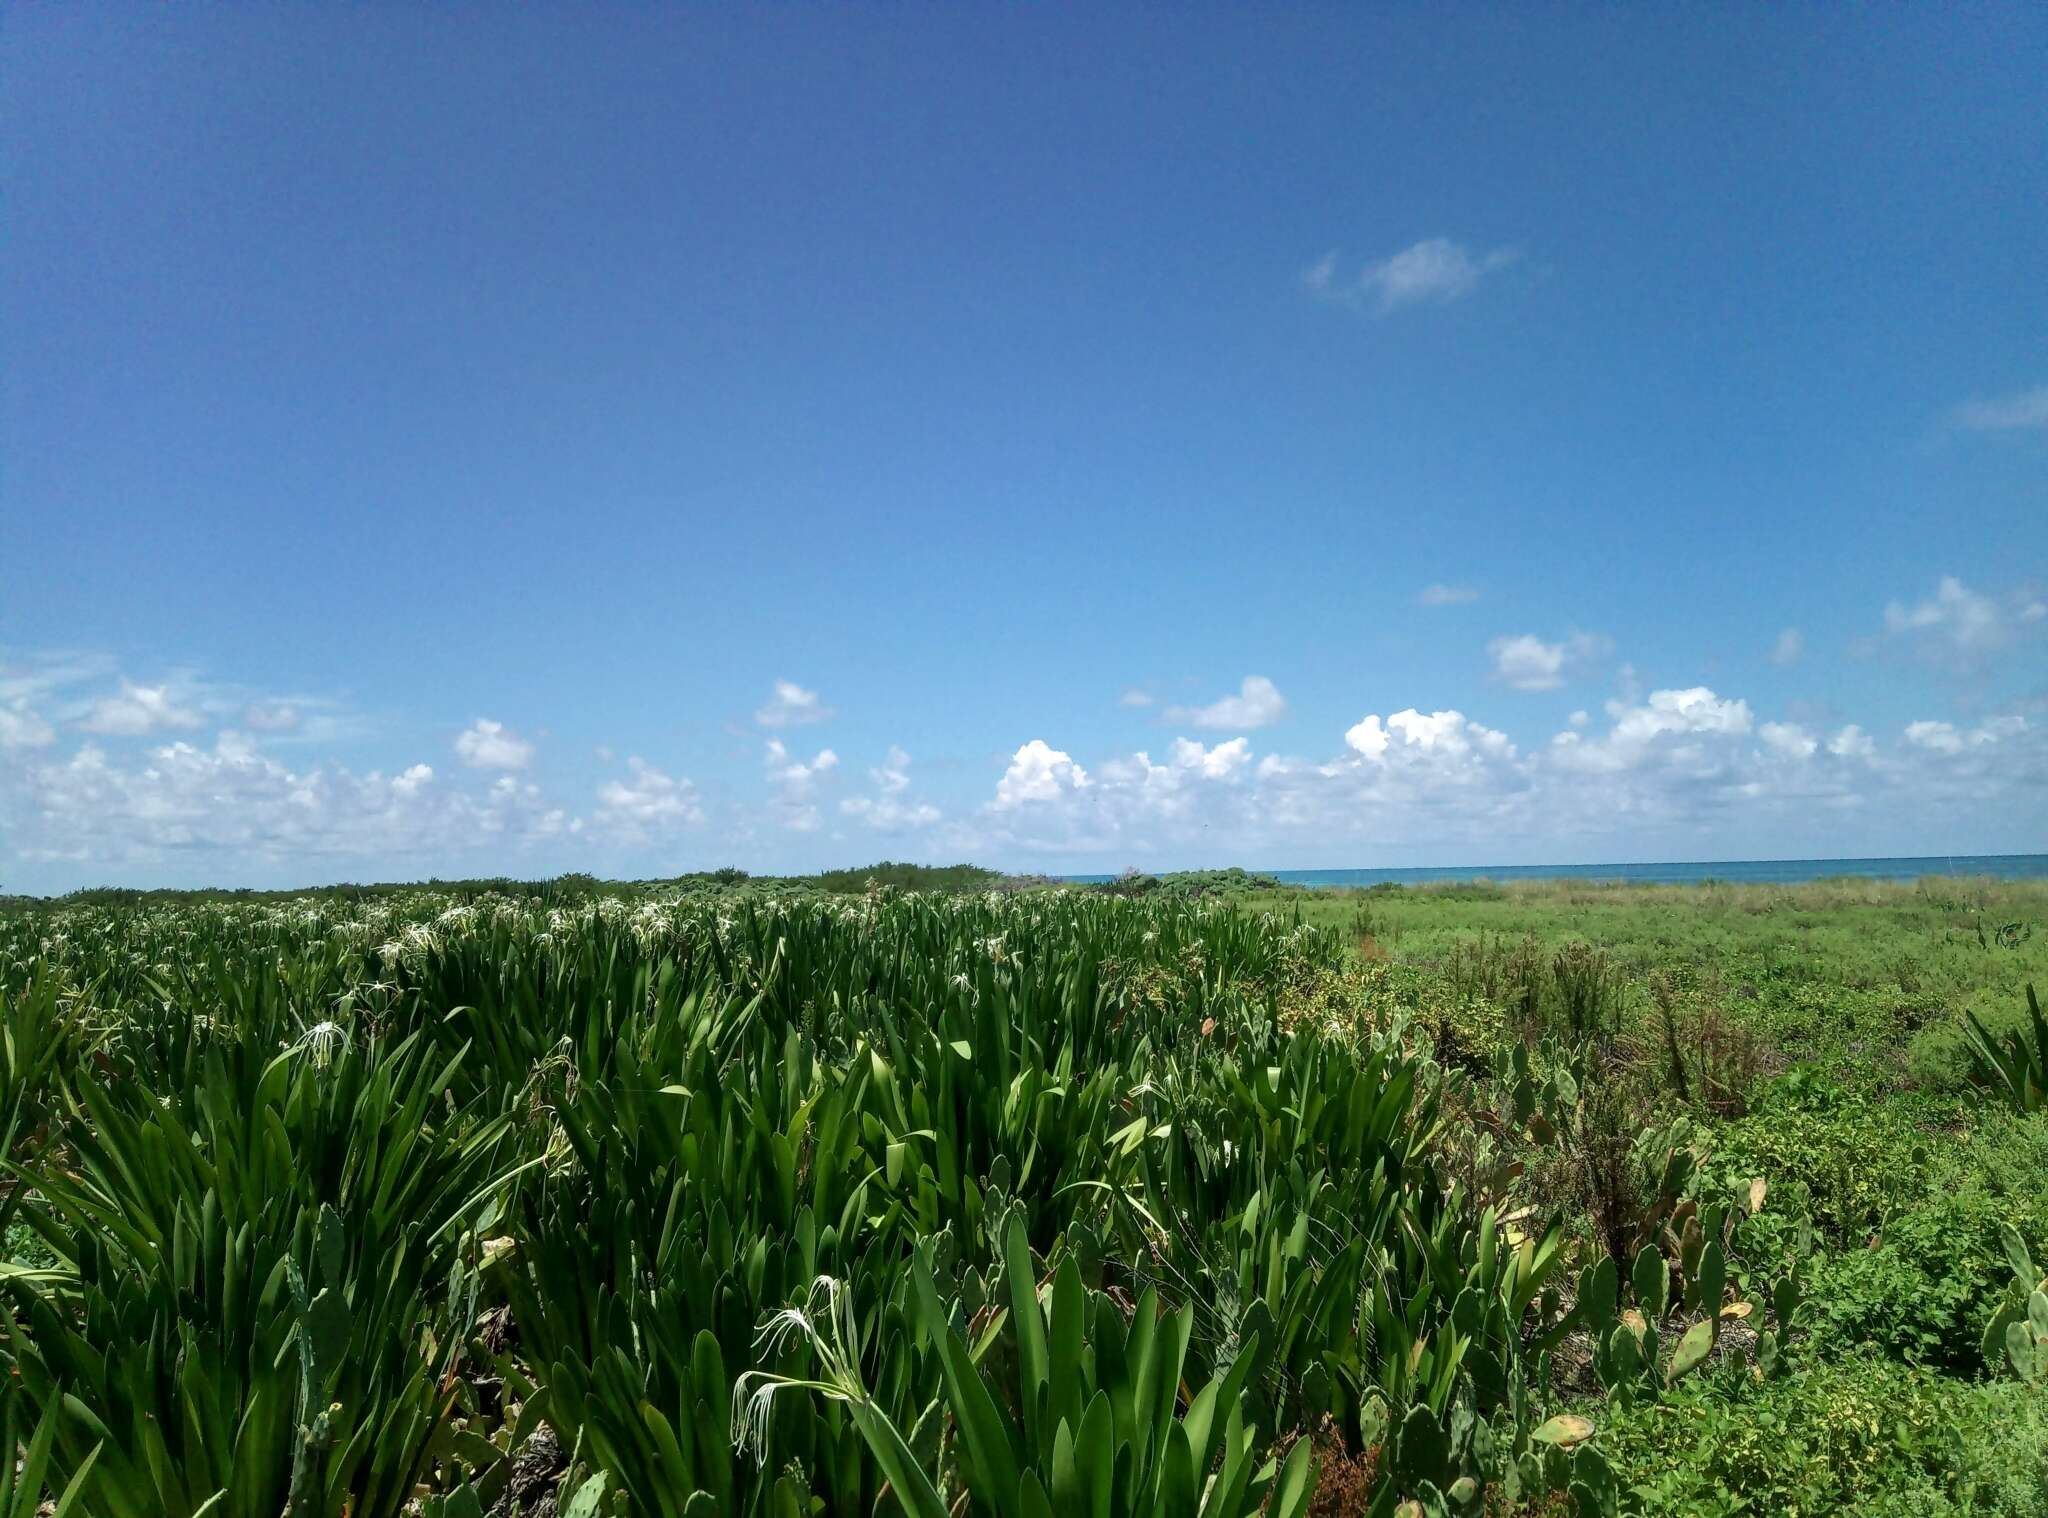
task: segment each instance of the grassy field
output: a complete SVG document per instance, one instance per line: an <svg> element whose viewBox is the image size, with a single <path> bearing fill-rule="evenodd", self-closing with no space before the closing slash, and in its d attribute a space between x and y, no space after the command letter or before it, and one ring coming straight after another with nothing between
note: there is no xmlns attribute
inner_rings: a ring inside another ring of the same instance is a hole
<svg viewBox="0 0 2048 1518"><path fill-rule="evenodd" d="M1463 886L1312 895L1227 871L1077 890L900 867L806 882L492 883L256 900L91 898L0 913L0 1137L8 1156L0 1328L0 1512L225 1518L628 1514L1177 1515L1686 1513L2048 1514L2048 1127L2027 983L2048 984L2048 884L1826 882L1798 887ZM892 882L973 885L972 893L902 892Z"/></svg>

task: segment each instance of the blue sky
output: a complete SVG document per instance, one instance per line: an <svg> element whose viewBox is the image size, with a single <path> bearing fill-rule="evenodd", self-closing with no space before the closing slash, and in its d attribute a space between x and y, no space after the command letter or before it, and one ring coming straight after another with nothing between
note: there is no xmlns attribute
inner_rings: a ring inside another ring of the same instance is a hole
<svg viewBox="0 0 2048 1518"><path fill-rule="evenodd" d="M0 382L0 887L297 882L442 873L804 868L897 856L1053 869L1547 862L2048 849L2048 15L2038 7L1386 13L1346 8L85 8L17 8L0 34L5 350Z"/></svg>

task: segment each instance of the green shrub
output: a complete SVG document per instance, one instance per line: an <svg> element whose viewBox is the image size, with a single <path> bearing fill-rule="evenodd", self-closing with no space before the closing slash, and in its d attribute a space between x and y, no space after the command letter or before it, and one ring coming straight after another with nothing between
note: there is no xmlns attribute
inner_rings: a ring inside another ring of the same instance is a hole
<svg viewBox="0 0 2048 1518"><path fill-rule="evenodd" d="M1789 1200L1802 1192L1814 1226L1831 1245L1861 1244L1890 1217L1915 1204L1925 1192L1930 1174L1931 1137L1920 1122L1939 1115L1902 1098L1879 1104L1852 1098L1838 1085L1814 1070L1802 1068L1763 1089L1751 1114L1717 1130L1703 1177L1712 1195L1723 1195L1754 1177L1762 1177L1781 1204L1771 1210L1779 1221L1800 1209Z"/></svg>
<svg viewBox="0 0 2048 1518"><path fill-rule="evenodd" d="M1935 1167L1927 1193L1915 1206L1890 1218L1867 1249L1848 1247L1816 1264L1810 1285L1816 1344L1838 1352L1852 1346L1876 1346L1894 1358L1972 1375L1986 1370L1981 1345L1983 1329L2003 1293L2010 1273L2000 1230L2010 1223L2032 1250L2041 1251L2048 1214L2048 1172L2038 1165L2039 1134L2016 1124L1980 1138L1966 1148L1998 1157L1998 1169L1979 1170L1952 1156ZM2015 1152L2002 1153L2001 1139Z"/></svg>
<svg viewBox="0 0 2048 1518"><path fill-rule="evenodd" d="M1732 1514L1817 1515L1841 1513L1907 1515L1977 1514L1989 1518L2039 1518L2048 1512L2048 1400L2012 1382L1973 1386L1867 1356L1810 1366L1774 1382L1703 1380L1660 1401L1602 1416L1599 1441L1636 1511L1665 1518L1719 1518Z"/></svg>

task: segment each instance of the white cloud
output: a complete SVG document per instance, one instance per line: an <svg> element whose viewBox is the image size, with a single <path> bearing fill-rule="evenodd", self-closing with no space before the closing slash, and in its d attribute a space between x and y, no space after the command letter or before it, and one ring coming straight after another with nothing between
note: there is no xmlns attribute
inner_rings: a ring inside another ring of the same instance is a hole
<svg viewBox="0 0 2048 1518"><path fill-rule="evenodd" d="M302 718L299 709L289 702L277 701L251 703L243 712L242 723L245 728L264 733L288 732L299 728Z"/></svg>
<svg viewBox="0 0 2048 1518"><path fill-rule="evenodd" d="M755 721L764 727L777 728L809 724L829 719L833 714L832 710L823 705L817 692L808 690L790 680L776 680L770 700L754 712Z"/></svg>
<svg viewBox="0 0 2048 1518"><path fill-rule="evenodd" d="M2025 733L2028 725L2023 717L2014 715L1990 719L1973 729L1959 729L1948 721L1921 720L1909 723L1903 731L1907 743L1938 753L1952 755L1998 743Z"/></svg>
<svg viewBox="0 0 2048 1518"><path fill-rule="evenodd" d="M0 701L0 751L44 747L54 740L54 729L29 706L26 698L17 698L11 701Z"/></svg>
<svg viewBox="0 0 2048 1518"><path fill-rule="evenodd" d="M1421 605L1435 607L1470 603L1479 600L1479 591L1474 587L1441 583L1432 583L1424 588L1416 598Z"/></svg>
<svg viewBox="0 0 2048 1518"><path fill-rule="evenodd" d="M1791 723L1765 722L1758 729L1758 735L1769 750L1781 756L1794 759L1804 759L1812 757L1818 749L1818 741L1801 726Z"/></svg>
<svg viewBox="0 0 2048 1518"><path fill-rule="evenodd" d="M1004 774L998 781L993 806L998 810L1007 810L1030 804L1056 801L1065 795L1084 790L1091 784L1087 771L1062 750L1052 749L1043 739L1031 739L1015 752Z"/></svg>
<svg viewBox="0 0 2048 1518"><path fill-rule="evenodd" d="M1119 704L1124 707L1141 708L1153 705L1155 699L1149 692L1137 687L1125 687L1119 698Z"/></svg>
<svg viewBox="0 0 2048 1518"><path fill-rule="evenodd" d="M1405 753L1433 754L1443 758L1460 759L1476 751L1511 759L1515 748L1503 733L1472 722L1457 710L1443 710L1426 715L1412 708L1389 715L1383 726L1377 714L1370 714L1345 732L1346 747L1367 759L1384 763Z"/></svg>
<svg viewBox="0 0 2048 1518"><path fill-rule="evenodd" d="M1111 759L1091 773L1065 752L1036 739L1019 748L974 827L969 847L1009 855L1024 852L1071 854L1099 850L1144 853L1160 838L1197 835L1214 847L1246 834L1255 824L1260 775L1247 738L1241 736L1211 745L1185 737L1176 739L1161 760L1144 750Z"/></svg>
<svg viewBox="0 0 2048 1518"><path fill-rule="evenodd" d="M891 832L928 827L940 821L943 813L930 803L904 801L893 797L847 797L839 803L842 813L859 818L878 831Z"/></svg>
<svg viewBox="0 0 2048 1518"><path fill-rule="evenodd" d="M498 721L480 718L456 738L454 746L459 757L471 768L506 770L519 770L528 766L534 751L532 743L519 737Z"/></svg>
<svg viewBox="0 0 2048 1518"><path fill-rule="evenodd" d="M1703 687L1638 692L1631 673L1604 713L1575 711L1548 740L1526 746L1452 708L1368 714L1303 757L1254 750L1252 736L1201 732L1084 764L1040 737L1016 747L980 807L926 795L903 747L855 769L829 747L798 757L782 736L764 735L762 773L716 810L725 840L791 839L831 824L845 834L912 837L919 851L1018 866L1039 857L1096 865L1347 863L1361 860L1703 858L1779 853L1907 852L2038 836L2048 824L2048 727L2026 707L1886 727L1881 738L1852 723L1821 730L1801 708L1763 721L1747 701ZM596 866L708 821L698 787L633 757L598 788L585 822L569 815L507 761L526 740L488 721L467 729L456 751L499 764L430 766L409 753L364 774L326 760L282 761L327 741L322 697L264 696L179 676L153 688L122 685L104 663L81 675L0 663L0 877L17 888L47 889L110 879L129 881L384 878ZM1894 608L1887 636L1985 646L1986 617L2017 639L2048 618L2037 595L1987 595L1945 580L1928 602ZM133 708L116 727L261 711L266 725L181 741L93 742L59 754L65 727L121 702ZM1226 701L1185 714L1246 717L1286 706L1270 682L1254 677ZM573 835L595 856L559 855ZM1570 675L1575 643L1566 640L1557 668ZM847 795L847 769L864 781Z"/></svg>
<svg viewBox="0 0 2048 1518"><path fill-rule="evenodd" d="M1963 737L1952 724L1945 721L1923 720L1909 723L1903 733L1908 742L1933 751L1952 754L1961 752L1965 746Z"/></svg>
<svg viewBox="0 0 2048 1518"><path fill-rule="evenodd" d="M1384 718L1369 713L1345 733L1345 753L1322 763L1269 755L1259 766L1260 792L1250 813L1257 822L1303 840L1347 839L1365 847L1399 837L1430 838L1438 848L1454 846L1475 831L1491 836L1526 807L1530 769L1506 735L1447 708L1426 714L1412 707Z"/></svg>
<svg viewBox="0 0 2048 1518"><path fill-rule="evenodd" d="M774 805L784 827L801 832L815 830L821 816L812 800L813 791L820 780L838 769L838 755L830 748L821 749L809 762L794 759L780 739L770 739L764 748L768 779L775 790Z"/></svg>
<svg viewBox="0 0 2048 1518"><path fill-rule="evenodd" d="M940 809L928 803L911 800L906 794L911 782L910 772L911 756L899 746L891 745L883 764L870 768L869 773L876 795L849 797L839 802L842 814L858 818L876 830L890 832L929 827L942 819Z"/></svg>
<svg viewBox="0 0 2048 1518"><path fill-rule="evenodd" d="M1599 728L1591 715L1525 752L1505 734L1450 708L1364 715L1325 758L1256 753L1242 734L1212 744L1190 736L1086 766L1041 738L1016 748L984 807L951 815L918 792L909 754L895 746L865 773L861 795L827 798L845 764L831 748L798 758L778 739L764 746L767 801L732 806L733 838L770 823L804 835L833 817L865 834L915 836L920 848L1011 864L1029 860L1332 862L1370 858L1525 858L1730 857L1749 851L1880 852L2037 833L2048 820L2048 743L2039 725L2011 711L1963 723L1926 718L1881 741L1852 723L1823 735L1793 720L1757 721L1748 702L1697 686L1611 702ZM244 878L264 862L306 881L372 871L517 871L526 852L577 835L608 847L648 847L707 820L697 787L635 758L598 788L587 828L516 773L443 775L424 762L359 775L333 765L287 766L249 736L228 730L208 746L177 740L131 751L89 743L67 758L21 749L0 770L0 866L11 883L40 861L76 879Z"/></svg>
<svg viewBox="0 0 2048 1518"><path fill-rule="evenodd" d="M899 794L908 787L911 756L899 746L891 745L883 764L870 770L870 776L879 791L885 794Z"/></svg>
<svg viewBox="0 0 2048 1518"><path fill-rule="evenodd" d="M1228 779L1242 772L1250 761L1249 740L1243 736L1206 748L1200 741L1183 738L1176 739L1171 751L1172 763L1175 768L1195 773L1206 779Z"/></svg>
<svg viewBox="0 0 2048 1518"><path fill-rule="evenodd" d="M1768 656L1769 662L1781 666L1788 666L1797 662L1804 655L1804 640L1802 632L1796 627L1787 627L1780 632Z"/></svg>
<svg viewBox="0 0 2048 1518"><path fill-rule="evenodd" d="M1676 768L1698 778L1733 760L1730 750L1700 740L1741 737L1751 731L1752 715L1745 701L1722 698L1706 687L1652 691L1644 703L1610 701L1606 709L1613 725L1605 736L1588 737L1576 729L1556 734L1545 756L1552 766L1577 773L1613 775L1662 768Z"/></svg>
<svg viewBox="0 0 2048 1518"><path fill-rule="evenodd" d="M1614 736L1630 741L1646 741L1659 735L1715 733L1739 736L1751 730L1751 712L1745 701L1738 699L1723 699L1706 687L1653 691L1645 704L1618 709L1610 702L1609 712L1615 719Z"/></svg>
<svg viewBox="0 0 2048 1518"><path fill-rule="evenodd" d="M672 777L634 754L627 759L628 778L608 780L598 787L595 824L612 835L626 842L644 843L659 833L703 822L704 815L694 784L688 778Z"/></svg>
<svg viewBox="0 0 2048 1518"><path fill-rule="evenodd" d="M2048 794L2048 743L2016 715L1996 717L1947 739L1938 727L1884 746L1853 725L1823 738L1794 720L1758 722L1747 700L1692 686L1610 703L1607 726L1594 733L1591 718L1525 753L1505 734L1452 709L1369 714L1345 732L1342 751L1329 760L1253 753L1247 738L1209 746L1183 738L1160 758L1142 751L1083 770L1068 753L1037 739L1018 750L963 848L982 857L1178 863L1226 858L1342 861L1412 849L1419 858L1571 859L1740 856L1775 849L1850 853L1969 833L1989 837L2043 825L2042 794ZM1899 836L1901 817L1925 833Z"/></svg>
<svg viewBox="0 0 2048 1518"><path fill-rule="evenodd" d="M48 699L81 685L101 681L114 671L113 661L103 656L67 651L44 651L0 658L0 704L23 702L47 704Z"/></svg>
<svg viewBox="0 0 2048 1518"><path fill-rule="evenodd" d="M1841 728L1828 740L1827 750L1832 756L1848 759L1871 759L1876 753L1876 742L1857 724L1848 724Z"/></svg>
<svg viewBox="0 0 2048 1518"><path fill-rule="evenodd" d="M1594 634L1573 633L1560 642L1547 642L1532 634L1495 637L1487 646L1497 677L1515 690L1537 692L1559 688L1566 682L1567 670L1600 656L1609 646L1607 639Z"/></svg>
<svg viewBox="0 0 2048 1518"><path fill-rule="evenodd" d="M2041 623L2048 610L2035 596L2021 590L1998 598L1972 589L1951 574L1940 578L1932 598L1910 605L1895 601L1886 606L1884 617L1886 636L1933 664L1963 674L1973 674L2018 642L2022 636Z"/></svg>
<svg viewBox="0 0 2048 1518"><path fill-rule="evenodd" d="M781 739L770 739L765 746L764 753L771 780L784 787L807 790L816 779L836 769L839 763L837 754L831 748L823 748L808 762L793 760Z"/></svg>
<svg viewBox="0 0 2048 1518"><path fill-rule="evenodd" d="M1216 796L1235 789L1253 771L1249 739L1240 737L1209 746L1192 739L1176 738L1163 762L1155 762L1146 750L1104 763L1088 798L1094 810L1082 820L1089 832L1112 835L1129 827L1185 817L1201 807L1203 795Z"/></svg>
<svg viewBox="0 0 2048 1518"><path fill-rule="evenodd" d="M1244 677L1237 695L1224 697L1206 706L1192 708L1178 707L1169 709L1167 717L1205 729L1230 728L1256 729L1280 721L1287 714L1287 703L1270 679L1255 675Z"/></svg>
<svg viewBox="0 0 2048 1518"><path fill-rule="evenodd" d="M1953 414L1956 425L1967 430L1985 432L2028 430L2048 430L2048 384L2000 398L1974 400L1958 406Z"/></svg>
<svg viewBox="0 0 2048 1518"><path fill-rule="evenodd" d="M1348 277L1340 275L1338 255L1329 252L1302 274L1302 288L1311 296L1382 316L1419 303L1448 303L1469 294L1484 278L1511 264L1519 254L1506 246L1478 255L1446 237L1422 240Z"/></svg>
<svg viewBox="0 0 2048 1518"><path fill-rule="evenodd" d="M247 736L231 730L220 733L210 749L177 740L125 761L88 742L67 759L31 767L21 779L20 816L12 840L16 854L31 860L63 859L96 870L155 866L178 857L266 862L304 870L309 881L345 867L324 860L456 859L485 844L518 843L557 828L535 790L507 778L481 795L444 786L426 764L415 764L389 776L375 770L359 775L331 765L295 770L260 752Z"/></svg>
<svg viewBox="0 0 2048 1518"><path fill-rule="evenodd" d="M1546 643L1533 635L1500 636L1489 642L1488 649L1499 677L1515 689L1527 691L1552 690L1562 685L1565 650L1561 643Z"/></svg>
<svg viewBox="0 0 2048 1518"><path fill-rule="evenodd" d="M80 725L84 730L98 735L127 737L144 736L168 729L194 729L203 725L203 717L195 710L177 703L166 686L141 686L123 679L119 693L94 702Z"/></svg>

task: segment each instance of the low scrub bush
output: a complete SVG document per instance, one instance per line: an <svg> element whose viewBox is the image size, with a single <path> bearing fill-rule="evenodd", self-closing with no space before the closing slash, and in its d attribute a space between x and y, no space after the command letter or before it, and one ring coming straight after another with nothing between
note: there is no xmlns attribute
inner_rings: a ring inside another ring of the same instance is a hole
<svg viewBox="0 0 2048 1518"><path fill-rule="evenodd" d="M1607 1418L1598 1441L1617 1469L1628 1473L1632 1510L1659 1518L1733 1518L1733 1514L1816 1515L1847 1513L1932 1518L1969 1514L1985 1518L2041 1518L2048 1513L2048 1399L2014 1382L1968 1384L1868 1355L1808 1367L1771 1381L1701 1381L1665 1400Z"/></svg>

